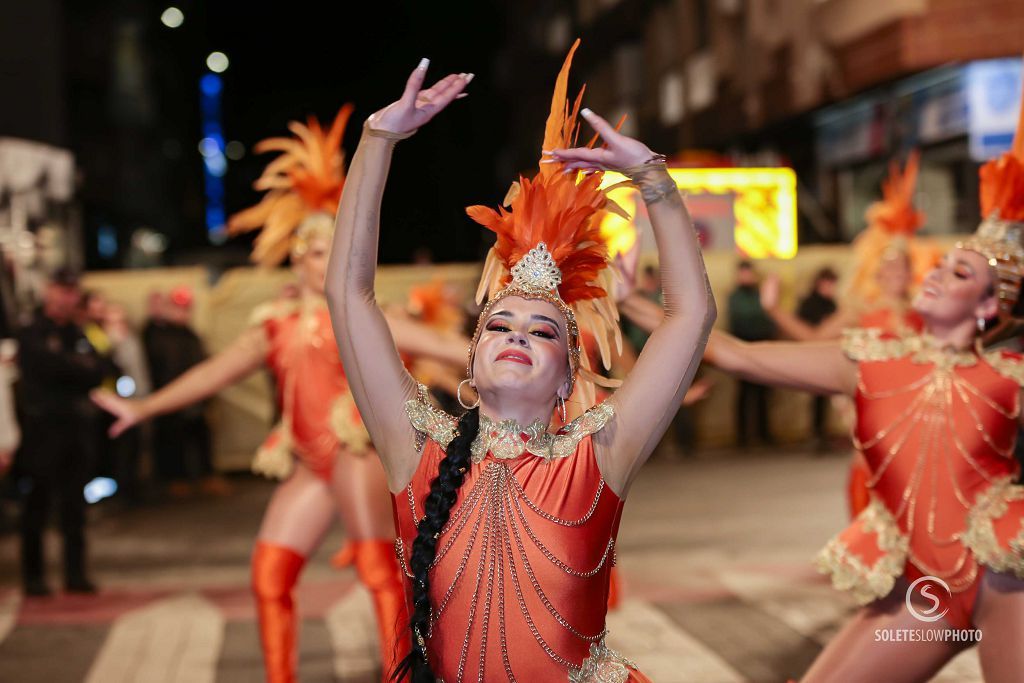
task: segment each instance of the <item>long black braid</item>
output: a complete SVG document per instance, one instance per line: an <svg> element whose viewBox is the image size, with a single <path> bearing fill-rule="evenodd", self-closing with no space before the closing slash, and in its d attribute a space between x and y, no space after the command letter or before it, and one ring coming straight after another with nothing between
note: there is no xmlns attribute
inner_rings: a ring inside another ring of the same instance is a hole
<svg viewBox="0 0 1024 683"><path fill-rule="evenodd" d="M413 611L410 621L412 652L399 663L390 679L401 682L407 675L412 683L436 683L436 678L427 660L426 645L431 613L429 568L436 556L436 546L440 530L446 525L471 462L471 446L479 431L479 410L475 408L463 414L458 423L458 433L447 447L445 456L439 463L437 477L433 479L424 507L425 513L418 526L418 534L412 545L410 568L413 591Z"/></svg>

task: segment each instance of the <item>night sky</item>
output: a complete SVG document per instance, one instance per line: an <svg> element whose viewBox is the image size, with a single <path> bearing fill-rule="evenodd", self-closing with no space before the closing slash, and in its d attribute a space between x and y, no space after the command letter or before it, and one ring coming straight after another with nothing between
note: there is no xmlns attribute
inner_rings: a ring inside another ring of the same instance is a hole
<svg viewBox="0 0 1024 683"><path fill-rule="evenodd" d="M328 3L291 3L249 3L211 3L206 10L208 48L224 51L232 62L224 77L224 123L226 138L242 141L248 148L263 137L284 134L287 121L313 114L329 121L342 103L354 102L356 109L343 144L350 157L354 152L365 117L399 97L408 73L424 55L432 60L428 81L454 70L477 73L469 98L455 103L415 136L399 145L385 199L382 221L381 261L406 262L418 247L429 247L437 261L476 260L487 242L481 228L467 219L463 207L476 203L498 204L512 178L497 178L495 159L508 142L504 124L507 94L498 92L494 76L497 52L502 46L501 16L487 3L359 3L358 15L339 9L326 13L304 9ZM271 155L249 155L230 166L227 189L229 212L257 201L258 197L249 187ZM353 3L335 3L341 9Z"/></svg>

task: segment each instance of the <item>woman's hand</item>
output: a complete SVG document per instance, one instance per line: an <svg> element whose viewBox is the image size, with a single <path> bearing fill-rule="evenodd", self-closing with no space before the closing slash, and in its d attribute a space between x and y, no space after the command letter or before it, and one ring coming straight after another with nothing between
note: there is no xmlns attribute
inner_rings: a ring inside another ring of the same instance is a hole
<svg viewBox="0 0 1024 683"><path fill-rule="evenodd" d="M408 78L404 93L400 99L370 116L368 122L369 128L399 134L411 133L428 122L438 113L448 106L454 99L464 97L463 91L473 78L474 74L451 74L442 79L426 90L422 90L429 61L425 57Z"/></svg>
<svg viewBox="0 0 1024 683"><path fill-rule="evenodd" d="M767 313L771 313L777 310L779 306L780 299L781 279L778 275L772 274L764 278L759 290L759 296L762 309Z"/></svg>
<svg viewBox="0 0 1024 683"><path fill-rule="evenodd" d="M635 290L639 256L640 239L638 235L632 247L626 253L620 253L615 256L614 262L621 276L620 280L616 281L614 294L616 304L619 304L629 297Z"/></svg>
<svg viewBox="0 0 1024 683"><path fill-rule="evenodd" d="M606 170L617 171L641 165L657 156L644 143L619 133L605 120L588 109L582 109L581 114L605 142L603 147L594 149L584 147L567 149L545 150L544 154L550 157L542 163L555 163L560 162L565 164L564 171L583 170L587 171Z"/></svg>
<svg viewBox="0 0 1024 683"><path fill-rule="evenodd" d="M108 431L110 437L115 438L144 420L146 416L140 405L140 401L125 399L107 390L95 390L90 393L91 400L99 407L117 418Z"/></svg>

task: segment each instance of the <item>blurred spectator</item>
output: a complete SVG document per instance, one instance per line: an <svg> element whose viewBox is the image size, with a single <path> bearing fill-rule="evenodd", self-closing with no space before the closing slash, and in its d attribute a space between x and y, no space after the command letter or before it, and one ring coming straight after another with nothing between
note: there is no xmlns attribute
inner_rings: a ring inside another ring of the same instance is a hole
<svg viewBox="0 0 1024 683"><path fill-rule="evenodd" d="M814 279L811 292L800 302L797 312L799 318L813 327L818 327L838 309L835 298L838 276L832 268L825 267L818 272ZM812 402L812 431L816 450L822 451L827 449L826 424L830 399L824 396L814 395Z"/></svg>
<svg viewBox="0 0 1024 683"><path fill-rule="evenodd" d="M204 491L215 494L227 493L227 482L213 474L210 433L205 417L205 403L197 403L177 412L154 419L153 446L157 474L167 485L171 495L179 497L191 494L193 485L198 482ZM146 331L145 343L153 390L162 388L206 358L201 340L191 327L193 295L188 287L181 286L173 289L165 299L158 318L151 319Z"/></svg>
<svg viewBox="0 0 1024 683"><path fill-rule="evenodd" d="M17 343L11 339L0 339L0 477L6 474L12 464L14 454L20 443L20 431L15 414L13 394L13 384L17 375L17 370L15 365Z"/></svg>
<svg viewBox="0 0 1024 683"><path fill-rule="evenodd" d="M96 353L108 360L113 360L114 346L105 328L108 304L107 299L99 292L86 290L83 294L75 319ZM81 407L83 418L89 420L92 425L91 429L94 435L92 445L95 455L93 461L94 469L90 472L90 476L113 476L115 469L115 447L107 432L112 422L112 417L90 404ZM116 391L117 374L112 372L103 378L102 388L112 391Z"/></svg>
<svg viewBox="0 0 1024 683"><path fill-rule="evenodd" d="M761 307L759 289L759 277L750 261L741 261L738 265L736 275L736 287L730 295L728 302L728 330L739 339L752 342L772 339L775 335L775 324ZM743 447L751 442L751 420L755 438L768 445L774 444L774 440L770 432L768 409L769 389L762 385L740 380L738 384L737 405L736 409L738 446Z"/></svg>
<svg viewBox="0 0 1024 683"><path fill-rule="evenodd" d="M87 393L117 371L111 360L98 354L74 320L81 298L77 274L62 268L45 287L43 307L18 335L18 354L20 369L17 400L23 440L14 464L21 496L21 552L22 578L26 594L37 596L48 595L50 590L45 580L42 537L53 497L58 498L63 542L65 587L72 592L96 592L85 571L85 503L83 488L93 471L92 426L83 409L92 410Z"/></svg>

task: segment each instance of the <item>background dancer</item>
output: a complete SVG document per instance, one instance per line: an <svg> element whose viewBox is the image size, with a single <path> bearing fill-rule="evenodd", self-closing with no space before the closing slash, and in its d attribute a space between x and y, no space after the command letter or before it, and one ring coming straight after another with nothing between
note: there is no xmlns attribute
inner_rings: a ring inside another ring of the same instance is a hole
<svg viewBox="0 0 1024 683"><path fill-rule="evenodd" d="M96 393L93 400L118 418L110 431L115 436L138 422L175 411L202 400L266 366L275 374L282 419L256 455L253 470L283 480L270 500L259 531L252 559L252 587L257 603L266 674L273 683L295 680L297 623L292 591L306 562L338 516L351 540L352 561L359 577L372 596L377 619L384 670L389 671L405 644L393 634L406 623L400 573L394 555L394 533L384 475L348 390L323 297L323 284L334 213L343 184L341 138L352 108L346 104L326 131L314 120L290 125L297 138L272 138L258 145L257 151L282 151L256 183L256 188L270 190L260 204L232 218L234 232L260 228L252 259L269 267L289 256L300 287L297 298L280 298L255 310L250 326L232 344L150 396L138 401L124 400L111 393ZM428 329L416 329L413 322L400 321L396 337L413 351L428 355L438 350Z"/></svg>
<svg viewBox="0 0 1024 683"><path fill-rule="evenodd" d="M840 342L749 344L715 331L706 358L728 372L771 384L816 392L854 395L857 413L854 441L870 469L871 502L849 527L830 541L816 561L837 588L850 591L865 606L825 648L803 681L916 681L928 679L967 644L939 637L911 644L877 641L879 630L928 628L903 604L923 596L909 590L915 580L943 580L949 591L942 603L946 616L930 628L980 629L979 657L987 681L1016 681L1024 678L1024 652L1018 646L1024 636L1024 556L1019 539L1024 516L1024 488L1017 484L1020 468L1013 456L1020 421L1024 362L1019 354L982 349L982 340L993 342L1018 326L1013 316L1024 273L1024 115L1011 152L981 167L981 194L984 219L976 233L953 249L925 280L913 306L924 322L924 332L899 335L875 329L852 330ZM943 589L933 585L933 593L944 599Z"/></svg>

